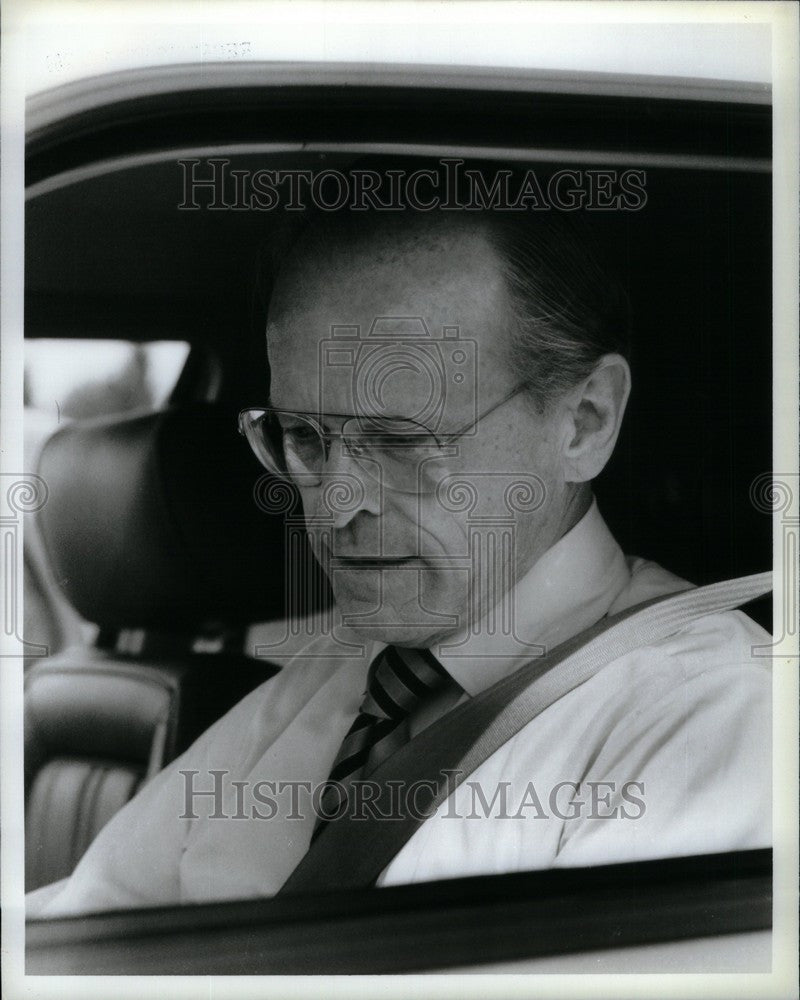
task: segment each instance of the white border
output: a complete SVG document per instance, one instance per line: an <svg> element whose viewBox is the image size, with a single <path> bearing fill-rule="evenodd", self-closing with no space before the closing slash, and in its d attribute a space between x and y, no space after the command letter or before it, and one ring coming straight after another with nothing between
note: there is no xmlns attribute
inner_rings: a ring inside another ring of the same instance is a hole
<svg viewBox="0 0 800 1000"><path fill-rule="evenodd" d="M563 67L571 56L583 69L678 74L694 59L692 75L764 80L764 65L755 51L736 50L736 39L746 40L749 25L771 25L774 98L774 218L775 439L773 467L776 471L797 471L798 215L798 15L794 3L374 3L253 3L237 0L227 3L43 3L7 0L3 7L1 111L3 128L0 221L2 225L0 419L2 470L21 469L21 352L23 293L23 104L25 91L62 83L75 76L143 63L149 41L155 62L196 61L197 52L218 57L215 38L230 46L223 57L524 65L544 50L531 42L536 34L557 64L539 60L538 68ZM2 760L13 762L2 773L3 984L6 997L141 997L144 993L179 997L322 996L449 997L531 995L554 997L617 996L789 997L796 994L797 938L797 658L775 659L775 756L776 904L772 975L508 975L498 979L479 975L335 978L255 977L23 977L22 972L22 797L21 669L0 660L2 695ZM706 41L710 24L735 26L734 43L712 63ZM687 51L671 51L662 27L668 24L694 26L698 43ZM613 57L611 34L640 39ZM782 567L776 567L776 594L780 605ZM69 39L82 38L70 53ZM776 545L781 530L776 516Z"/></svg>

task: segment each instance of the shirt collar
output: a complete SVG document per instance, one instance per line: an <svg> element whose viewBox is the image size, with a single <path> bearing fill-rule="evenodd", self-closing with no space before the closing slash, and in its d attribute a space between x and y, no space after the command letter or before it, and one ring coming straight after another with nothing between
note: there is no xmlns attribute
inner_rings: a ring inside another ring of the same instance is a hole
<svg viewBox="0 0 800 1000"><path fill-rule="evenodd" d="M514 613L513 628L503 627L501 615L494 613L495 626L490 628L490 615L485 616L477 635L465 630L446 642L434 646L432 651L455 680L470 695L476 695L526 662L581 632L603 617L631 578L624 554L606 525L593 498L590 508L577 524L553 545L516 584L510 595Z"/></svg>

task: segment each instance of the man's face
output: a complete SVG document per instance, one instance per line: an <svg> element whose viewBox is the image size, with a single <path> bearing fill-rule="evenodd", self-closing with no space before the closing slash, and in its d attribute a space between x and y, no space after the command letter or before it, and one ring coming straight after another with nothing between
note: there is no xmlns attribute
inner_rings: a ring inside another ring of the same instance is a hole
<svg viewBox="0 0 800 1000"><path fill-rule="evenodd" d="M476 623L563 532L567 493L559 460L561 441L557 415L538 416L524 392L511 397L439 454L416 438L373 446L359 458L338 436L348 415L416 420L443 438L475 423L475 418L508 396L519 384L506 350L511 311L496 254L481 232L440 225L431 235L393 234L388 222L386 234L354 240L333 239L300 249L277 282L271 305L268 341L273 407L315 414L333 439L320 485L298 482L312 548L329 574L338 609L345 621L366 637L407 645L426 645Z"/></svg>

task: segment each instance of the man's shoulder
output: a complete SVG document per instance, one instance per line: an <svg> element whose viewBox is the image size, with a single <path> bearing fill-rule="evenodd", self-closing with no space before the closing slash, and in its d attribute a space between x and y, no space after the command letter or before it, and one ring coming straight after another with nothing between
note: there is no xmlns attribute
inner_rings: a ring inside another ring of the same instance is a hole
<svg viewBox="0 0 800 1000"><path fill-rule="evenodd" d="M769 699L771 680L770 660L759 653L769 642L768 634L741 611L725 611L698 617L668 636L657 640L643 640L642 645L611 665L610 673L619 673L625 678L623 699L633 704L654 706L671 704L679 714L690 713L693 705L698 706L710 700L733 709Z"/></svg>
<svg viewBox="0 0 800 1000"><path fill-rule="evenodd" d="M660 758L666 745L678 749L680 756L692 730L701 734L705 746L719 745L729 748L730 734L747 729L767 737L770 725L772 696L770 660L759 655L758 647L770 641L766 632L739 610L699 616L669 636L656 640L643 640L642 645L609 664L596 675L591 686L601 714L608 718L608 731L603 742L619 739L627 746L636 743L658 747Z"/></svg>
<svg viewBox="0 0 800 1000"><path fill-rule="evenodd" d="M575 700L587 699L608 722L602 742L618 731L627 742L640 736L645 741L665 727L676 732L696 723L713 739L731 729L734 719L739 726L744 718L761 731L769 724L771 697L771 660L762 654L771 641L767 632L740 610L701 614L666 636L656 639L643 634L640 644L605 665ZM630 558L631 583L610 610L611 615L653 598L690 589L694 586L652 562Z"/></svg>
<svg viewBox="0 0 800 1000"><path fill-rule="evenodd" d="M643 643L643 647L657 655L659 651L669 651L670 657L683 656L687 663L694 662L704 669L748 663L755 668L768 669L769 661L759 654L771 640L769 634L749 616L738 610L731 610L699 615L672 634L658 641ZM630 582L611 607L608 614L613 615L650 599L693 589L694 585L652 561L634 557L627 557L630 574Z"/></svg>
<svg viewBox="0 0 800 1000"><path fill-rule="evenodd" d="M666 569L654 561L635 556L625 556L629 575L628 582L616 597L608 612L611 616L644 601L692 588L693 584Z"/></svg>

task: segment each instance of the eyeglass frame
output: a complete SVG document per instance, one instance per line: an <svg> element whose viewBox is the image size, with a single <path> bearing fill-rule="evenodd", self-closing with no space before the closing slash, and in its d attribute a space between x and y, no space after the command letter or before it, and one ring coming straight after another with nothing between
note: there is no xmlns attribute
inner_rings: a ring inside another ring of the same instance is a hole
<svg viewBox="0 0 800 1000"><path fill-rule="evenodd" d="M243 419L246 414L258 411L263 415L273 415L284 414L305 418L317 432L323 444L323 465L329 461L333 437L346 441L347 435L343 433L347 423L352 420L382 420L389 424L393 421L413 424L420 428L421 432L432 437L438 448L446 447L476 428L480 422L529 387L524 383L518 383L515 387L462 428L456 431L441 435L411 418L399 417L373 417L363 414L325 413L326 417L343 419L344 423L341 430L333 433L324 429L319 422L318 416L308 411L296 410L267 406L256 406L244 407L239 411L237 424L239 433L248 443L262 466L272 473L279 475L289 481L293 481L290 473L283 473L267 468L251 444L243 427ZM370 435L362 433L362 438Z"/></svg>

